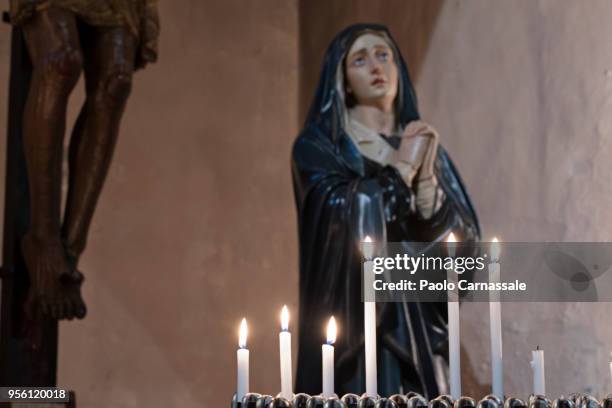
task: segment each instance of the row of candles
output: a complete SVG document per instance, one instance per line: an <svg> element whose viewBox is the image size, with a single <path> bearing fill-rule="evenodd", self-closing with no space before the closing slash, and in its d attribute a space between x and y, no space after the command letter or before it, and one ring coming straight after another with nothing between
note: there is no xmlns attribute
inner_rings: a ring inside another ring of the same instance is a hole
<svg viewBox="0 0 612 408"><path fill-rule="evenodd" d="M449 373L450 395L455 399L461 397L461 385L459 305L457 297L449 294L448 309L449 359ZM504 397L503 376L503 361L501 327L501 308L499 299L493 299L489 302L492 379L492 393L502 398ZM364 329L365 349L366 395L377 397L376 332L376 315L375 302L365 301L364 306ZM290 400L293 394L292 385L291 336L289 329L289 311L284 305L281 312L281 330L279 337L281 388L280 396ZM322 397L328 398L334 395L334 344L336 340L337 329L335 319L331 316L327 328L327 343L322 345ZM237 382L236 397L239 402L249 390L249 351L247 347L247 323L244 317L240 323L239 338L239 348L237 352ZM533 395L545 395L544 351L538 348L532 354L531 367L533 371ZM489 266L489 278L491 282L499 282L500 276L499 258L500 250L498 239L494 238L491 245L491 262ZM364 267L365 273L371 272L373 252L372 240L366 236L364 248ZM452 243L456 242L454 235L450 233L447 242ZM609 366L612 379L612 359Z"/></svg>
<svg viewBox="0 0 612 408"><path fill-rule="evenodd" d="M281 384L281 390L280 394L283 398L291 399L293 392L292 388L291 337L289 330L289 313L286 305L282 307L281 316L281 331L279 334L279 345ZM334 395L334 344L336 340L337 329L335 319L333 315L329 320L327 328L327 343L322 345L322 395L327 398ZM245 394L249 392L249 351L246 346L247 332L248 331L246 319L243 318L240 325L239 336L239 348L237 352L237 388L236 392L237 400L240 401Z"/></svg>

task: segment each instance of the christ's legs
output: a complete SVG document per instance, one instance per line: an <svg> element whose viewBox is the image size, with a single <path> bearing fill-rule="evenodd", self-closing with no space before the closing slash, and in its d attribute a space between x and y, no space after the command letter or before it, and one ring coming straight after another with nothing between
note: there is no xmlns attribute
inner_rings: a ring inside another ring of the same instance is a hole
<svg viewBox="0 0 612 408"><path fill-rule="evenodd" d="M126 28L116 27L112 28L92 27L91 38L87 38L89 46L84 50L86 89L87 96L70 141L69 164L69 186L62 233L71 267L75 272L78 260L86 245L86 239L95 208L109 168L118 134L120 122L131 88L131 81L134 65L136 40Z"/></svg>
<svg viewBox="0 0 612 408"><path fill-rule="evenodd" d="M41 311L46 316L57 318L72 317L74 309L79 307L80 296L76 298L71 286L65 283L73 281L62 244L60 232L60 219L63 139L66 123L66 110L69 95L77 81L82 68L82 59L75 17L71 12L55 8L48 8L37 12L23 27L28 50L33 66L32 79L24 113L23 138L30 197L30 228L23 240L22 247L31 282L27 305L29 312Z"/></svg>

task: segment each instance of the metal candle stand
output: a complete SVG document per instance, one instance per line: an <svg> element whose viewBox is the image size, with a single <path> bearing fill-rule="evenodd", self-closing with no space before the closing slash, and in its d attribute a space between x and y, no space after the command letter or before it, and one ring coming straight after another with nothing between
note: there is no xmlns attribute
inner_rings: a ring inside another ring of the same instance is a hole
<svg viewBox="0 0 612 408"><path fill-rule="evenodd" d="M612 408L612 394L600 401L590 395L578 393L572 394L567 397L562 396L552 401L543 395L530 395L526 402L518 398L511 397L503 400L492 394L486 396L478 401L470 397L464 396L454 400L450 395L441 395L429 401L419 394L411 392L405 395L397 394L387 397L380 397L374 398L366 395L346 394L340 398L336 396L325 398L319 395L312 396L304 393L295 394L291 400L285 399L279 395L275 397L254 393L247 393L240 402L236 400L236 395L232 397L231 408Z"/></svg>

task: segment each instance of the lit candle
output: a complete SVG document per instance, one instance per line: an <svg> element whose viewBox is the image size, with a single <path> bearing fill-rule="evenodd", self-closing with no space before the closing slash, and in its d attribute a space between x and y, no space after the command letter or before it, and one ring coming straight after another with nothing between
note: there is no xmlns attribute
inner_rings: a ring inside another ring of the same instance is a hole
<svg viewBox="0 0 612 408"><path fill-rule="evenodd" d="M245 318L243 318L240 325L239 336L239 348L237 351L237 378L236 401L241 401L245 394L249 392L249 351L246 347L247 341L247 322Z"/></svg>
<svg viewBox="0 0 612 408"><path fill-rule="evenodd" d="M499 301L499 293L495 292L490 294L490 329L491 351L492 377L492 392L500 398L504 399L503 372L502 337L501 312L501 305ZM498 263L500 251L500 246L497 238L494 238L491 247L491 262L489 265L489 282L494 283L500 282L500 264Z"/></svg>
<svg viewBox="0 0 612 408"><path fill-rule="evenodd" d="M334 394L334 348L333 344L336 340L336 323L334 317L332 316L329 321L327 328L327 343L322 345L322 390L323 390L322 394L324 398L331 398Z"/></svg>
<svg viewBox="0 0 612 408"><path fill-rule="evenodd" d="M449 346L449 360L450 394L455 399L461 398L461 376L460 353L460 322L458 296L456 289L448 293L449 299L447 303L448 309L448 324ZM447 276L456 286L457 278L454 271L447 271ZM448 237L447 242L453 244L456 242L455 235L451 232ZM449 255L454 257L455 251L454 245L449 245Z"/></svg>
<svg viewBox="0 0 612 408"><path fill-rule="evenodd" d="M545 396L545 381L544 358L544 354L543 350L539 350L539 345L536 351L532 351L532 359L531 364L533 371L533 394Z"/></svg>
<svg viewBox="0 0 612 408"><path fill-rule="evenodd" d="M289 313L287 307L283 306L281 314L281 332L279 333L280 355L281 392L281 397L291 400L293 395L292 388L292 374L291 351L291 334L288 330L289 324Z"/></svg>
<svg viewBox="0 0 612 408"><path fill-rule="evenodd" d="M377 368L376 345L376 306L375 302L364 301L364 327L365 349L366 390L366 395L373 397L377 397ZM373 270L373 240L368 236L365 237L363 248L363 254L365 259L364 266L364 285L371 281Z"/></svg>

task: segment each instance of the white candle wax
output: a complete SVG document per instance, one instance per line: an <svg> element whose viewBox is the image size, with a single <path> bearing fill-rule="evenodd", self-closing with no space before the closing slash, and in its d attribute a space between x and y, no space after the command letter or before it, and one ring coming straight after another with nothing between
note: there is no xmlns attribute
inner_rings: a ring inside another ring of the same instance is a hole
<svg viewBox="0 0 612 408"><path fill-rule="evenodd" d="M460 330L459 303L456 301L450 301L448 304L448 322L449 344L449 360L450 394L455 399L461 397L461 375L460 352Z"/></svg>
<svg viewBox="0 0 612 408"><path fill-rule="evenodd" d="M247 327L246 319L243 319L240 326L239 345L240 347L237 351L237 376L236 399L237 401L241 401L245 394L249 392L249 351L246 347Z"/></svg>
<svg viewBox="0 0 612 408"><path fill-rule="evenodd" d="M333 344L336 338L336 326L334 317L332 317L328 323L327 334L327 344L322 345L322 393L323 397L328 398L332 397L334 394L334 348Z"/></svg>
<svg viewBox="0 0 612 408"><path fill-rule="evenodd" d="M501 317L500 302L491 302L490 307L490 312L491 324L490 328L491 332L491 353L492 375L492 392L500 398L504 398L503 369L503 358L501 330Z"/></svg>
<svg viewBox="0 0 612 408"><path fill-rule="evenodd" d="M366 390L366 394L373 397L377 397L377 367L376 344L376 302L365 302L364 303L364 326L365 348ZM365 273L370 274L372 273L373 261L367 261L364 265Z"/></svg>
<svg viewBox="0 0 612 408"><path fill-rule="evenodd" d="M455 399L461 398L461 375L460 352L460 321L458 295L456 288L454 291L449 291L448 295L449 299L447 303L448 311L448 324L449 346L449 372L450 394ZM455 271L447 271L447 278L449 282L457 283L457 277ZM455 243L456 241L453 233L451 232L448 238L448 243ZM450 256L454 256L455 250L451 244L449 251Z"/></svg>
<svg viewBox="0 0 612 408"><path fill-rule="evenodd" d="M532 359L531 363L533 371L533 395L545 395L545 379L544 358L544 354L543 350L537 350L532 351Z"/></svg>
<svg viewBox="0 0 612 408"><path fill-rule="evenodd" d="M289 320L287 307L284 305L281 316L282 326L282 330L279 334L280 356L281 391L281 396L289 400L293 397L292 387L292 373L291 350L291 334L288 330L288 320Z"/></svg>
<svg viewBox="0 0 612 408"><path fill-rule="evenodd" d="M374 302L365 302L364 305L365 352L366 356L365 366L366 372L366 394L373 397L377 397L377 373L376 340L376 310Z"/></svg>
<svg viewBox="0 0 612 408"><path fill-rule="evenodd" d="M501 305L499 301L499 293L491 293L490 298L490 329L491 351L492 389L492 393L503 399L504 397L503 370L502 337L501 310ZM493 283L500 282L500 265L497 261L499 257L499 244L495 238L491 247L491 257L493 262L489 264L489 281Z"/></svg>
<svg viewBox="0 0 612 408"><path fill-rule="evenodd" d="M249 392L249 349L237 349L237 362L238 366L237 379L237 389L236 391L237 401L241 401L245 394Z"/></svg>
<svg viewBox="0 0 612 408"><path fill-rule="evenodd" d="M322 385L323 393L322 391L323 397L328 398L334 395L334 349L333 345L327 344L322 345L323 381Z"/></svg>
<svg viewBox="0 0 612 408"><path fill-rule="evenodd" d="M364 329L365 351L366 387L366 395L374 397L377 397L377 368L376 345L376 306L375 302L369 302L364 300ZM365 259L364 266L364 297L367 289L373 281L373 261L371 260L374 254L374 246L371 238L367 236L364 241L363 250L363 254Z"/></svg>

